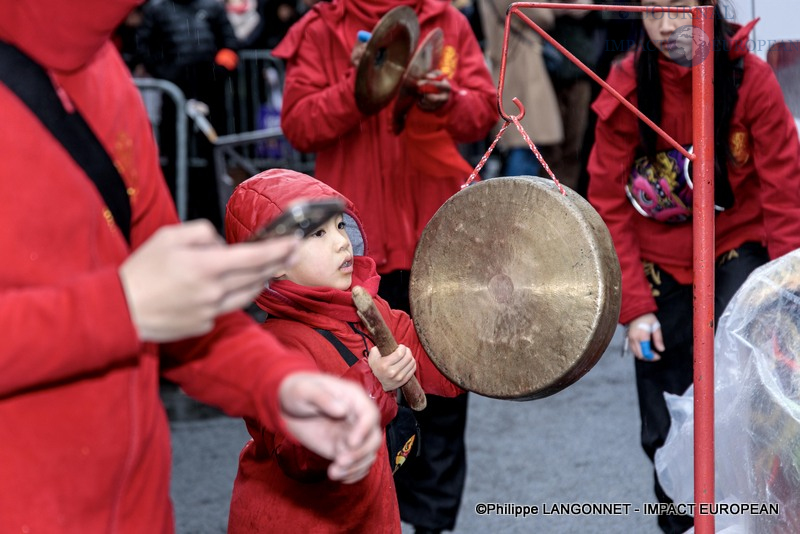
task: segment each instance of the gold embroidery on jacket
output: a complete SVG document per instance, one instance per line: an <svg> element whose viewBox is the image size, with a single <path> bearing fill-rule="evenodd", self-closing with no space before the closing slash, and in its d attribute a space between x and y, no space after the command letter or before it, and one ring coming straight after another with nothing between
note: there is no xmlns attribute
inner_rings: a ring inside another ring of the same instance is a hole
<svg viewBox="0 0 800 534"><path fill-rule="evenodd" d="M126 191L132 205L134 204L138 193L138 172L135 164L134 145L132 138L126 132L118 132L115 141L113 158L115 167L123 178L126 184Z"/></svg>
<svg viewBox="0 0 800 534"><path fill-rule="evenodd" d="M750 160L749 134L745 131L736 131L731 133L729 139L729 144L732 157L735 163L739 166L746 164Z"/></svg>
<svg viewBox="0 0 800 534"><path fill-rule="evenodd" d="M440 69L448 78L452 78L455 75L458 62L458 54L453 46L448 45L443 47L443 49L440 64Z"/></svg>
<svg viewBox="0 0 800 534"><path fill-rule="evenodd" d="M651 292L653 297L657 297L661 294L659 289L655 286L661 286L661 274L653 262L643 262L645 274L650 284Z"/></svg>
<svg viewBox="0 0 800 534"><path fill-rule="evenodd" d="M739 255L736 249L733 249L721 255L717 261L717 266L721 266L730 261L739 257Z"/></svg>
<svg viewBox="0 0 800 534"><path fill-rule="evenodd" d="M117 226L116 225L114 218L111 212L108 208L104 206L103 212L103 216L107 223L109 227L109 228L113 229Z"/></svg>

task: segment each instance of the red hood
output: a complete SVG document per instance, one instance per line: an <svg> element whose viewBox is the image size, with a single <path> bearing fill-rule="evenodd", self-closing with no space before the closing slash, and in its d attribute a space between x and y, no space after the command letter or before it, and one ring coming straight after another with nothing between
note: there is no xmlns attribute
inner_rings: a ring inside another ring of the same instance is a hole
<svg viewBox="0 0 800 534"><path fill-rule="evenodd" d="M364 232L360 218L351 201L327 185L307 175L287 169L270 169L242 182L234 191L227 204L225 223L226 238L229 243L243 242L259 227L270 222L292 203L300 199L341 198L345 203L345 213L354 220L362 236ZM321 287L305 287L286 280L271 281L270 286L263 291L255 302L272 316L298 319L318 327L324 327L325 316L347 321L359 321L350 292ZM380 279L377 274L374 261L368 257L356 256L354 263L353 285L362 285L372 296L376 295ZM320 316L315 324L310 318L299 319L307 314Z"/></svg>
<svg viewBox="0 0 800 534"><path fill-rule="evenodd" d="M61 0L7 0L0 3L0 39L15 45L43 66L51 70L63 72L73 71L85 65L109 38L113 31L131 10L144 0L84 0L80 2Z"/></svg>
<svg viewBox="0 0 800 534"><path fill-rule="evenodd" d="M748 51L747 44L754 26L761 20L757 18L743 26L736 24L731 24L731 25L735 31L734 35L730 38L730 57L733 59L737 59L746 55Z"/></svg>
<svg viewBox="0 0 800 534"><path fill-rule="evenodd" d="M428 20L439 15L447 9L450 4L449 0L334 0L330 2L319 2L313 6L312 10L303 17L295 25L273 51L274 56L284 59L288 59L294 56L305 35L305 26L320 17L329 28L337 34L341 43L347 50L351 50L356 41L356 35L359 30L371 31L383 15L393 8L402 5L407 5L413 8L418 17L420 26L424 26ZM348 24L340 23L347 16Z"/></svg>
<svg viewBox="0 0 800 534"><path fill-rule="evenodd" d="M361 235L364 236L363 225L355 207L351 201L327 185L307 175L289 169L270 169L250 178L239 185L234 191L227 204L225 219L225 229L227 242L235 243L244 241L258 228L270 222L292 203L301 199L341 198L345 203L345 211L355 222ZM366 254L366 241L364 247Z"/></svg>

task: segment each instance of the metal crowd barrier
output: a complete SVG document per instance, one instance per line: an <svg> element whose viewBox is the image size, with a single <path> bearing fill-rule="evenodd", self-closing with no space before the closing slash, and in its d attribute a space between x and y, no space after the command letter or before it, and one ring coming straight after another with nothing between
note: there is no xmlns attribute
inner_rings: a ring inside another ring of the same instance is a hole
<svg viewBox="0 0 800 534"><path fill-rule="evenodd" d="M288 165L273 165L262 167L258 165L258 161L241 154L237 150L252 148L253 144L271 140L275 141L282 139L282 132L279 127L236 134L232 134L218 137L214 143L213 156L213 162L217 181L220 209L224 219L226 204L237 184L245 179L271 167L279 167L296 168ZM237 176L231 171L236 168L240 171ZM233 163L233 167L229 166L228 162Z"/></svg>
<svg viewBox="0 0 800 534"><path fill-rule="evenodd" d="M312 174L314 166L314 155L301 153L294 149L283 136L280 126L280 114L285 76L283 60L273 57L270 50L241 50L239 54L239 64L225 88L227 118L227 134L219 136L213 141L214 151L214 164L222 213L234 187L244 179L266 169L281 167Z"/></svg>
<svg viewBox="0 0 800 534"><path fill-rule="evenodd" d="M181 90L173 83L166 80L150 78L134 78L134 82L142 95L156 139L159 140L159 127L161 120L161 95L167 95L174 103L176 110L186 110L186 100ZM186 220L188 207L188 130L186 114L179 111L176 115L175 131L176 135L175 172L175 201L178 214L181 220ZM161 153L161 144L159 141L159 156L170 157Z"/></svg>

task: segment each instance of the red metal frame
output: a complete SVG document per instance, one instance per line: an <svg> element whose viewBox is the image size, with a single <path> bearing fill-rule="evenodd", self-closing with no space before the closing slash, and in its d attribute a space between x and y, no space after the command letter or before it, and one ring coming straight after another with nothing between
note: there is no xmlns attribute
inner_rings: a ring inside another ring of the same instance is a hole
<svg viewBox="0 0 800 534"><path fill-rule="evenodd" d="M692 13L693 26L700 29L713 39L714 6L678 7L590 5L584 4L560 4L529 2L515 2L510 5L507 12L497 97L498 109L502 118L508 122L521 119L525 113L524 105L516 98L511 99L519 109L519 114L513 117L505 112L503 105L503 92L511 17L517 16L611 94L673 147L694 162L693 237L694 283L694 419L695 427L694 450L694 488L696 508L695 531L699 534L714 533L714 514L703 514L703 504L713 505L715 499L714 490L714 202L713 194L714 188L714 102L713 85L714 57L713 53L693 67L693 136L694 154L688 153L681 145L644 115L632 104L519 10L530 8L651 13Z"/></svg>

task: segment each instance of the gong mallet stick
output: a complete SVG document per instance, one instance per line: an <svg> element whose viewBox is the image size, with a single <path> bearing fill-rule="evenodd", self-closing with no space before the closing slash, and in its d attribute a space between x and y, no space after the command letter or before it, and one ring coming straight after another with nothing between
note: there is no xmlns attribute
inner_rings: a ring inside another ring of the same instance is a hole
<svg viewBox="0 0 800 534"><path fill-rule="evenodd" d="M398 346L391 332L376 307L372 298L366 290L358 285L352 288L352 297L359 317L372 335L381 354L385 356L395 351ZM426 406L427 402L425 394L415 376L412 376L408 382L402 386L401 390L411 409L415 411L422 411Z"/></svg>

